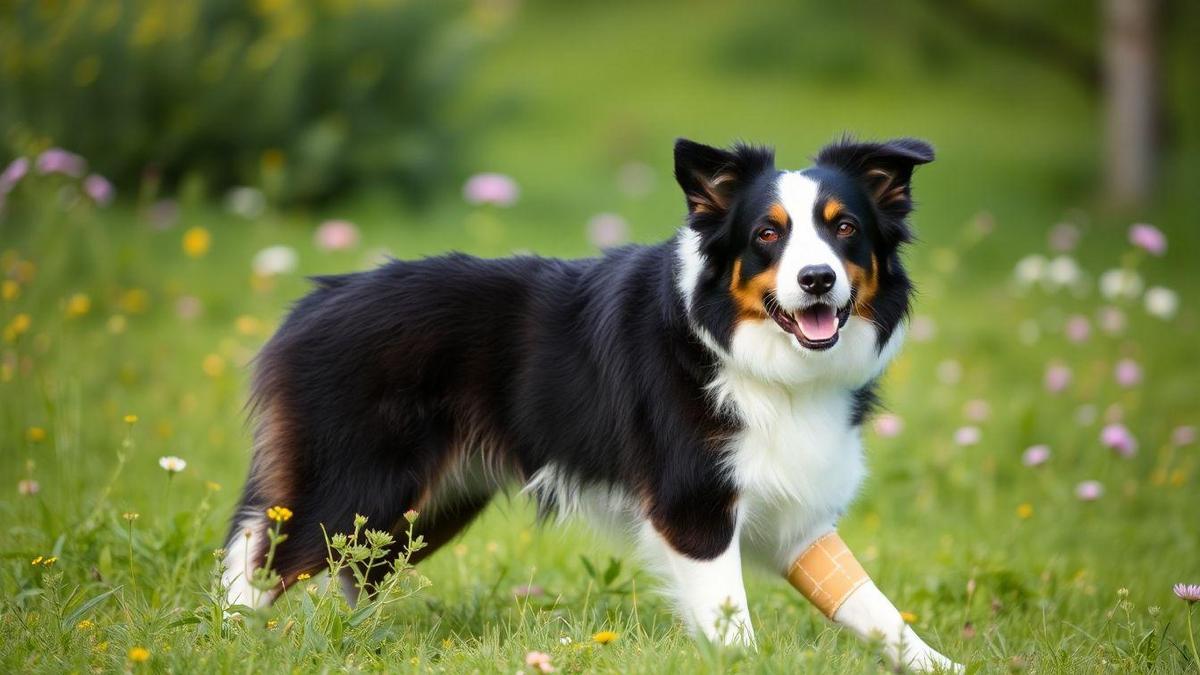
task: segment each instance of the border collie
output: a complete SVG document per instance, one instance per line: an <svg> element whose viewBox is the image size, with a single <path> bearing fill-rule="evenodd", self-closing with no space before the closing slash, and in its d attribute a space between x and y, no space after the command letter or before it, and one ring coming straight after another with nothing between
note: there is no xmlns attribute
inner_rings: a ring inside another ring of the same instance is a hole
<svg viewBox="0 0 1200 675"><path fill-rule="evenodd" d="M675 175L687 200L687 219L674 237L658 245L622 247L595 259L563 260L523 256L488 261L457 253L418 261L392 261L372 271L316 278L316 289L299 301L259 356L253 383L254 455L227 548L225 581L230 603L264 604L327 560L323 532L349 531L357 513L374 525L399 528L406 510L421 512L417 528L429 545L414 556L421 559L455 537L510 483L535 497L542 515L580 513L590 522L623 524L651 566L660 571L681 617L693 631L719 642L754 644L742 574L743 555L787 575L812 543L832 532L866 475L859 429L875 401L875 382L901 345L912 288L899 252L908 240L913 167L933 160L932 147L912 138L883 143L835 142L820 151L812 168L778 171L772 150L744 145L723 150L680 139L675 145ZM897 610L864 575L829 617L862 637L882 636L892 663L924 669L955 667L905 626ZM252 593L248 578L264 563L271 505L285 505L294 512L273 563L283 582L275 593Z"/></svg>

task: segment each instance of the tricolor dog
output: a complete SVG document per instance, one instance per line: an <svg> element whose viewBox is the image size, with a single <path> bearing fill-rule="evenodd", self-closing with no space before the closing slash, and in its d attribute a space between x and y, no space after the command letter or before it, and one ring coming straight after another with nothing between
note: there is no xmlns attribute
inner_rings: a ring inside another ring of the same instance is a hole
<svg viewBox="0 0 1200 675"><path fill-rule="evenodd" d="M811 168L779 171L769 149L739 145L725 151L681 139L675 145L675 174L686 198L687 219L672 238L658 245L621 247L594 259L563 260L524 256L490 260L455 254L415 261L393 261L371 271L316 279L317 288L298 302L258 359L253 385L254 457L228 545L225 579L231 602L266 604L303 574L321 570L327 558L323 532L349 531L356 513L378 527L399 527L407 510L419 511L418 529L430 544L416 558L430 554L465 528L497 493L518 485L547 513L578 514L594 524L614 524L633 538L650 566L661 573L681 617L693 631L721 642L754 644L751 614L742 579L744 557L778 571L834 621L862 637L882 636L892 662L924 670L955 666L916 636L834 532L866 475L860 429L875 400L875 382L901 346L912 287L901 262L901 248L908 240L913 168L933 160L932 147L915 139L879 143L836 142L822 149ZM283 582L275 593L253 593L248 578L264 561L268 507L279 503L295 512L273 563Z"/></svg>

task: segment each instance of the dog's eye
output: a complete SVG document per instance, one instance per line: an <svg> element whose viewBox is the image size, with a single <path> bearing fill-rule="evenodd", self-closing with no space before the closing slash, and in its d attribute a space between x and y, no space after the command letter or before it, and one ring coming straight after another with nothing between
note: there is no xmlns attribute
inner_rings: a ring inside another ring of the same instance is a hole
<svg viewBox="0 0 1200 675"><path fill-rule="evenodd" d="M844 238L852 236L856 232L856 228L850 221L843 221L839 223L837 230L837 236Z"/></svg>
<svg viewBox="0 0 1200 675"><path fill-rule="evenodd" d="M770 227L766 227L757 232L756 237L760 242L767 243L771 243L777 241L780 237L779 231L777 229Z"/></svg>

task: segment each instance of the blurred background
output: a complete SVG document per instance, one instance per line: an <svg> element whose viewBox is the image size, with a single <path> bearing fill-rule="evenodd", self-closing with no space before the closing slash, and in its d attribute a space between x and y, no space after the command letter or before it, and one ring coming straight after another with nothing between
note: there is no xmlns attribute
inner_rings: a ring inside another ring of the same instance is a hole
<svg viewBox="0 0 1200 675"><path fill-rule="evenodd" d="M60 543L86 568L102 558L97 524L134 508L161 523L147 551L169 551L175 528L200 527L204 545L215 547L246 471L249 436L242 418L249 362L311 275L366 269L389 256L412 258L456 249L480 255L595 255L608 246L665 240L680 225L685 204L672 178L671 145L679 135L719 146L741 139L775 146L780 167L802 168L823 144L846 133L871 140L910 135L930 140L939 155L914 180L918 242L907 257L919 289L909 345L884 383L888 410L868 433L873 478L842 528L876 578L963 650L1009 660L1032 650L1031 616L1080 621L1126 585L1142 605L1169 605L1171 582L1200 579L1197 359L1200 151L1199 4L1186 0L917 0L913 2L601 2L353 0L16 0L0 5L0 351L0 509L14 525L2 547L15 559ZM586 533L546 542L528 536L532 513L518 499L496 507L463 541L482 570L539 568L543 586L569 585ZM202 524L178 516L211 492L211 511ZM779 589L765 618L797 610ZM179 477L158 465L162 455L187 461ZM449 590L475 582L447 571ZM439 555L429 569L459 570Z"/></svg>

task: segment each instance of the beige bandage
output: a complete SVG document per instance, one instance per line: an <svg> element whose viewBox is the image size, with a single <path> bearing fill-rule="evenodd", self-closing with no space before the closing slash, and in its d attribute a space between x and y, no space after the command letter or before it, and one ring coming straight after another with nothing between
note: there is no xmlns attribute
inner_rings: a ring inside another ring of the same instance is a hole
<svg viewBox="0 0 1200 675"><path fill-rule="evenodd" d="M831 532L815 540L793 563L787 575L788 581L819 609L824 614L831 619L846 599L857 589L871 579L836 532Z"/></svg>

